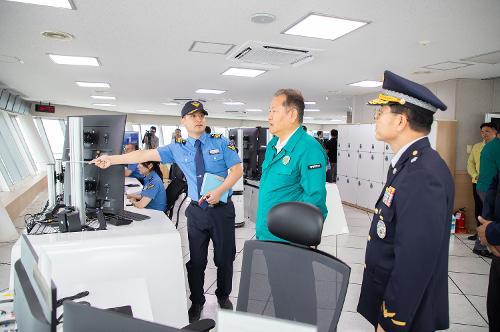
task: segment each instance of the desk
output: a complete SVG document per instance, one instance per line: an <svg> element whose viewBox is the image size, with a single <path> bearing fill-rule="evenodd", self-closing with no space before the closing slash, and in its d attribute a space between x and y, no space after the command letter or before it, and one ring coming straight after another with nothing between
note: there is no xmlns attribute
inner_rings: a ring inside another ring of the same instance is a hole
<svg viewBox="0 0 500 332"><path fill-rule="evenodd" d="M104 308L130 304L135 317L180 328L188 324L186 292L180 235L172 223L163 212L149 209L138 209L134 207L125 207L130 211L148 215L151 219L140 221L135 221L129 225L119 226L108 225L108 230L103 231L64 233L28 236L39 257L46 255L50 264L52 278L56 285L59 298L75 294L83 290L88 290L91 295L81 300L87 300L94 306ZM12 265L20 256L19 240L13 247L11 257ZM11 270L11 290L13 287L13 275Z"/></svg>

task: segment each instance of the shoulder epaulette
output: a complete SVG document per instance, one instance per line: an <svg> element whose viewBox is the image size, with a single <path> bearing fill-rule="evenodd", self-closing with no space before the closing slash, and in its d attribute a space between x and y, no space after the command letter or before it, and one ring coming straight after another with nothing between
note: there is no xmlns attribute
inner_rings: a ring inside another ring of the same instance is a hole
<svg viewBox="0 0 500 332"><path fill-rule="evenodd" d="M211 134L211 137L214 138L221 138L222 136L222 134Z"/></svg>
<svg viewBox="0 0 500 332"><path fill-rule="evenodd" d="M175 143L184 144L186 144L186 140L182 138L176 138L175 141Z"/></svg>

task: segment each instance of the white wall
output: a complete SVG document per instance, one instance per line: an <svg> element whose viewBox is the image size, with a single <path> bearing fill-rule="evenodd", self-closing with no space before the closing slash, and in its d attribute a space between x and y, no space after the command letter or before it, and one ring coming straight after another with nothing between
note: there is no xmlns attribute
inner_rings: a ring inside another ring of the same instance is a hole
<svg viewBox="0 0 500 332"><path fill-rule="evenodd" d="M493 80L493 112L495 112L500 113L500 78L498 78Z"/></svg>
<svg viewBox="0 0 500 332"><path fill-rule="evenodd" d="M446 111L437 111L434 117L437 120L454 120L456 112L456 104L457 84L457 80L448 80L446 81L436 82L424 85L443 101L444 104L448 106Z"/></svg>

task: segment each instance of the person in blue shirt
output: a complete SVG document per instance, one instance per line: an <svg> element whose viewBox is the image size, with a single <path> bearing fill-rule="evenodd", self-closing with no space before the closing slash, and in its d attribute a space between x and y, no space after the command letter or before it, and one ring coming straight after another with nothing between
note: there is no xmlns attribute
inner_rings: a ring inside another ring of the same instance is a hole
<svg viewBox="0 0 500 332"><path fill-rule="evenodd" d="M117 164L127 164L136 162L157 161L164 163L176 163L181 169L186 177L188 184L188 195L191 199L191 203L186 210L190 256L190 260L186 265L189 285L191 293L190 297L192 304L188 312L190 323L199 319L205 300L203 287L204 281L204 272L206 267L209 241L212 240L214 248L214 262L217 268L217 285L216 294L220 308L232 309L232 304L229 298L232 288L233 264L236 252L234 223L235 219L235 210L230 198L231 194L231 189L243 174L243 170L240 159L233 144L219 134L205 134L206 120L204 116L208 115L201 102L192 100L186 103L181 112L181 123L188 131L188 140L177 138L175 142L157 149L136 151L125 155L102 156L90 162L101 168L105 168ZM205 173L211 173L225 178L221 185L201 196L201 187ZM224 192L230 192L226 203L220 202L220 197Z"/></svg>
<svg viewBox="0 0 500 332"><path fill-rule="evenodd" d="M149 161L138 164L137 170L144 176L144 181L143 188L140 194L127 194L127 198L132 202L133 206L140 208L147 208L161 211L165 211L167 203L166 193L164 185L162 180L163 176L158 162L153 162Z"/></svg>
<svg viewBox="0 0 500 332"><path fill-rule="evenodd" d="M137 163L131 163L133 164L129 164L126 166L124 175L127 177L132 177L138 179L142 184L144 180L144 175L139 172ZM137 150L137 146L134 144L126 144L124 148L124 153L129 153Z"/></svg>

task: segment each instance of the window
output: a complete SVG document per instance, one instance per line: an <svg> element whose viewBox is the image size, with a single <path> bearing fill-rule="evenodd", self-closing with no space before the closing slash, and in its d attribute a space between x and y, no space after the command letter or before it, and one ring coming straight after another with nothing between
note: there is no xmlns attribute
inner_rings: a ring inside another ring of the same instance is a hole
<svg viewBox="0 0 500 332"><path fill-rule="evenodd" d="M33 151L28 148L32 145L28 144L27 145L26 139L27 135L25 135L22 131L18 121L19 121L19 117L15 115L10 115L10 118L13 126L20 140L19 140L24 151L23 157L24 156L26 162L29 163L32 172L30 173L34 174L38 172L38 169L36 165L32 156L33 156Z"/></svg>
<svg viewBox="0 0 500 332"><path fill-rule="evenodd" d="M11 129L13 126L6 121L10 121L9 115L5 111L1 110L0 119L0 171L5 183L10 186L31 175L19 149L18 144L12 144L20 139L16 131Z"/></svg>
<svg viewBox="0 0 500 332"><path fill-rule="evenodd" d="M64 120L56 119L52 119L42 118L42 123L50 145L53 155L55 159L61 159L63 154L64 137L64 133L63 128L65 127Z"/></svg>

